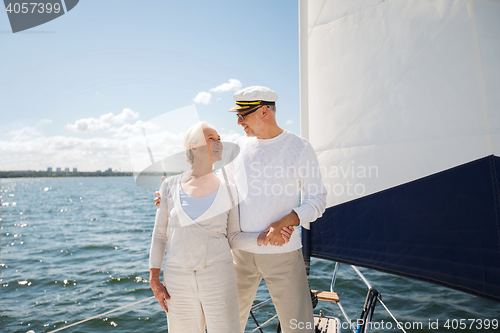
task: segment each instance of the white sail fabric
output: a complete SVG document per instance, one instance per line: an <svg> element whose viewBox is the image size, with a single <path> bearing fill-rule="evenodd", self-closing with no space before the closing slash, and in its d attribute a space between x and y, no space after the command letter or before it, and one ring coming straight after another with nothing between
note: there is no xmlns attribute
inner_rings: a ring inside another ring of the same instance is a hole
<svg viewBox="0 0 500 333"><path fill-rule="evenodd" d="M303 133L317 151L328 193L328 207L397 186L490 155L500 156L500 1L444 0L364 0L300 0L301 20L301 86Z"/></svg>

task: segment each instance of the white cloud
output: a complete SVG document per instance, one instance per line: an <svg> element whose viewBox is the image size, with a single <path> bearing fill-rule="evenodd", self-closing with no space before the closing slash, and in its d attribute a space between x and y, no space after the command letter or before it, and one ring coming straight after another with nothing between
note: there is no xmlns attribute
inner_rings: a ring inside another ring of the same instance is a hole
<svg viewBox="0 0 500 333"><path fill-rule="evenodd" d="M81 138L70 136L45 136L41 133L34 130L34 127L26 127L19 130L9 132L10 139L0 142L0 170L45 170L49 167L76 168L80 171L88 171L103 170L110 167L114 170L132 171L131 160L136 171L141 171L151 164L147 146L149 146L156 161L183 151L182 142L185 133L171 133L163 129L161 125L139 121L132 124L126 124L117 128L111 128L107 131L113 133L114 137L106 137ZM130 151L131 140L136 150ZM143 127L147 134L147 140L143 134Z"/></svg>
<svg viewBox="0 0 500 333"><path fill-rule="evenodd" d="M215 92L217 93L231 91L235 91L241 88L242 87L242 83L239 80L235 79L229 79L229 81L209 90L211 92Z"/></svg>
<svg viewBox="0 0 500 333"><path fill-rule="evenodd" d="M70 136L46 136L40 130L41 125L53 123L51 119L43 119L32 127L24 127L14 131L10 131L3 136L4 141L0 141L0 170L44 170L48 167L57 167L77 167L80 171L84 170L93 171L110 167L114 169L130 170L130 161L125 138L132 130L139 130L152 125L142 125L142 121L137 121L133 124L126 123L139 117L138 113L126 108L120 113L116 115L112 113L105 114L97 118L86 118L78 120L73 124L69 124L65 127L76 132L90 132L101 129L113 134L113 137L104 137L82 138Z"/></svg>
<svg viewBox="0 0 500 333"><path fill-rule="evenodd" d="M64 135L51 135L52 132L40 127L44 124L51 124L50 120L45 119L33 126L4 132L0 139L0 170L45 170L49 167L76 168L80 171L88 171L103 170L110 167L115 170L132 171L141 171L150 166L151 162L148 147L150 148L156 162L168 157L179 154L185 154L182 144L185 131L189 126L189 116L186 120L184 113L179 114L180 120L172 116L175 124L176 120L181 126L173 126L167 117L161 118L157 117L147 122L137 119L139 114L129 109L124 109L120 114L108 113L95 118L91 117L77 120L75 123L66 125L67 128L79 133L78 135L68 132ZM87 134L98 129L102 131ZM234 138L239 137L233 133Z"/></svg>
<svg viewBox="0 0 500 333"><path fill-rule="evenodd" d="M87 132L98 129L103 129L96 137L79 137L71 135L61 135L49 136L39 127L45 124L50 124L51 120L46 119L42 120L34 126L6 132L0 140L0 170L45 170L49 167L76 168L80 171L88 171L103 170L110 167L116 170L131 171L133 166L137 170L142 166L146 167L151 164L147 146L151 148L155 161L183 152L182 141L185 130L178 128L166 128L162 122L156 122L152 121L144 122L140 120L129 121L138 117L138 113L128 109L117 115L105 114L98 118L89 118L81 119L72 125L75 129L80 124L80 129L76 132ZM221 133L223 142L232 142L242 135L233 131ZM136 147L138 151L130 151L130 142ZM143 134L143 128L146 133L146 139Z"/></svg>
<svg viewBox="0 0 500 333"><path fill-rule="evenodd" d="M202 104L207 105L210 103L212 96L212 94L208 92L201 92L197 94L197 95L193 100L194 103L198 104Z"/></svg>
<svg viewBox="0 0 500 333"><path fill-rule="evenodd" d="M123 112L117 115L118 116L111 117L110 121L114 123L118 123L119 124L123 123L128 120L134 120L139 118L139 113L137 112L135 112L128 108L126 108L121 111Z"/></svg>
<svg viewBox="0 0 500 333"><path fill-rule="evenodd" d="M132 134L138 134L141 136L143 135L142 130L144 129L146 132L159 130L158 126L150 122L144 122L140 120L132 124L125 124L120 127L112 127L107 130L108 133L113 133L114 137L128 137Z"/></svg>
<svg viewBox="0 0 500 333"><path fill-rule="evenodd" d="M293 121L291 120L287 120L286 123L288 125L292 125L293 123Z"/></svg>
<svg viewBox="0 0 500 333"><path fill-rule="evenodd" d="M42 119L36 124L32 127L24 127L20 129L16 130L11 130L7 132L7 135L11 137L13 140L18 141L26 141L36 137L38 137L42 135L40 131L39 130L43 125L52 123L52 120L48 119Z"/></svg>
<svg viewBox="0 0 500 333"><path fill-rule="evenodd" d="M32 139L41 135L41 133L40 132L36 130L36 126L34 127L24 127L18 130L13 130L8 132L7 135L12 137L13 140L18 141L27 141Z"/></svg>
<svg viewBox="0 0 500 333"><path fill-rule="evenodd" d="M109 127L109 124L106 124L95 118L85 118L78 120L73 124L67 124L66 127L68 129L75 132L92 132L99 129L103 129Z"/></svg>
<svg viewBox="0 0 500 333"><path fill-rule="evenodd" d="M182 143L184 136L184 132L174 133L159 128L157 131L146 131L146 137L141 133L136 133L128 137L128 149L132 166L132 171L137 172L141 172L151 166L151 157L149 154L150 150L154 161L157 162L166 158L179 154L185 157L185 152ZM176 163L172 164L175 159L169 159L162 166L172 171L179 171L180 169L175 167ZM182 158L181 164L185 162L185 158Z"/></svg>
<svg viewBox="0 0 500 333"><path fill-rule="evenodd" d="M117 138L91 138L85 139L68 136L44 136L38 133L30 138L26 138L22 140L13 139L9 141L0 141L0 153L2 156L0 163L0 169L5 170L46 170L47 167L59 167L63 168L68 167L72 168L76 167L81 171L85 170L93 171L110 167L114 169L122 168L122 170L130 169L130 165L128 153L124 140Z"/></svg>
<svg viewBox="0 0 500 333"><path fill-rule="evenodd" d="M240 80L234 79L229 79L229 81L220 85L210 89L209 92L199 92L193 100L194 103L207 105L211 102L212 98L212 93L218 93L230 91L235 91L241 88L242 84ZM217 98L217 101L222 100L219 98Z"/></svg>
<svg viewBox="0 0 500 333"><path fill-rule="evenodd" d="M233 142L237 139L242 136L241 134L237 133L232 130L230 130L229 133L221 133L221 141L226 142Z"/></svg>
<svg viewBox="0 0 500 333"><path fill-rule="evenodd" d="M78 120L73 124L67 124L66 127L68 129L75 132L92 132L97 130L101 130L110 128L116 124L124 124L126 121L140 118L138 112L135 112L130 109L126 108L119 114L115 115L112 113L105 114L99 117L98 119L93 117L85 118Z"/></svg>

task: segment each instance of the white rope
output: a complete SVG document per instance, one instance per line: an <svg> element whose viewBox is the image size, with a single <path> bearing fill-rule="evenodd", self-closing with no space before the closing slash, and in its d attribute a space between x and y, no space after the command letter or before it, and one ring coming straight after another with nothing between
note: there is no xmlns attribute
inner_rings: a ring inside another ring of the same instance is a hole
<svg viewBox="0 0 500 333"><path fill-rule="evenodd" d="M391 312L382 301L380 297L377 297L378 301L383 305L386 310L391 316L396 323L398 328L399 328L405 333L407 333L404 329L399 323L392 313Z"/></svg>
<svg viewBox="0 0 500 333"><path fill-rule="evenodd" d="M151 297L144 299L140 301L135 302L128 305L123 306L113 310L100 314L92 317L63 327L52 331L48 332L49 333L57 332L68 328L85 322L105 315L131 306L151 299L155 298L155 296L151 296Z"/></svg>
<svg viewBox="0 0 500 333"><path fill-rule="evenodd" d="M275 315L268 320L262 324L260 325L252 331L250 332L253 333L255 332L265 325L278 316L277 314Z"/></svg>

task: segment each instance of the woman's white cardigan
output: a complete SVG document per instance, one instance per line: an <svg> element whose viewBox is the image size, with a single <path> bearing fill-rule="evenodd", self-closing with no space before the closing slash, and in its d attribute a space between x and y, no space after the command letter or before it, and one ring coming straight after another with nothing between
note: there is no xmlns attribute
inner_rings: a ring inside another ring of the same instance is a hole
<svg viewBox="0 0 500 333"><path fill-rule="evenodd" d="M237 191L234 186L226 183L221 178L218 191L213 203L206 212L193 221L183 210L180 201L179 190L181 175L164 180L160 188L161 203L157 210L150 251L149 268L161 268L166 249L165 267L173 267L194 270L202 269L206 266L222 262L232 262L232 257L230 249L243 249L255 247L259 233L243 233L240 228Z"/></svg>

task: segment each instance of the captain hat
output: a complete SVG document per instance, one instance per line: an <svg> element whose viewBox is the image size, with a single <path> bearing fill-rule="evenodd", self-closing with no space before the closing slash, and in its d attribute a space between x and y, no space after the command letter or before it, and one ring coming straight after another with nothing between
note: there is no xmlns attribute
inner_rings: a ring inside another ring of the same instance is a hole
<svg viewBox="0 0 500 333"><path fill-rule="evenodd" d="M250 111L255 109L263 105L275 105L275 103L278 99L278 96L276 92L266 87L260 86L253 86L245 88L239 90L234 93L233 98L237 104L228 111L232 112Z"/></svg>

